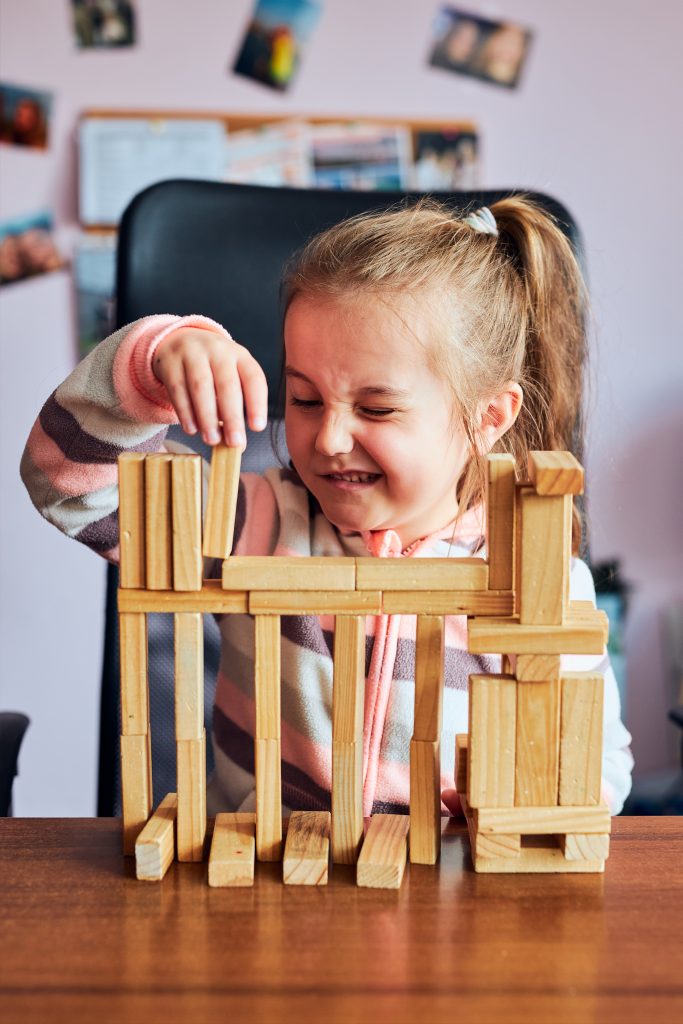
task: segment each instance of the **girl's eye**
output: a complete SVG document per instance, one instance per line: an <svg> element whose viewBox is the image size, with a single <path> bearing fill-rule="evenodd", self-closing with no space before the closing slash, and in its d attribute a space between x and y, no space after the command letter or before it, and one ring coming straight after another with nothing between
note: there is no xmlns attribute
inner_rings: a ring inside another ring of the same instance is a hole
<svg viewBox="0 0 683 1024"><path fill-rule="evenodd" d="M364 408L361 410L364 414L372 417L379 418L388 416L396 411L395 409L387 408Z"/></svg>
<svg viewBox="0 0 683 1024"><path fill-rule="evenodd" d="M296 406L308 408L311 408L320 404L320 400L306 400L300 399L292 395L290 399L290 404Z"/></svg>

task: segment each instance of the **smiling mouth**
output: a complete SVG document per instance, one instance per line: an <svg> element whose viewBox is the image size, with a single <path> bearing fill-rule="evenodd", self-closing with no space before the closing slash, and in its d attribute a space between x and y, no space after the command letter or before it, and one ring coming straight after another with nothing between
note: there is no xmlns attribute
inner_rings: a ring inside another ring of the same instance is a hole
<svg viewBox="0 0 683 1024"><path fill-rule="evenodd" d="M376 481L382 475L378 473L335 473L323 475L325 479L336 482L353 483L371 483Z"/></svg>

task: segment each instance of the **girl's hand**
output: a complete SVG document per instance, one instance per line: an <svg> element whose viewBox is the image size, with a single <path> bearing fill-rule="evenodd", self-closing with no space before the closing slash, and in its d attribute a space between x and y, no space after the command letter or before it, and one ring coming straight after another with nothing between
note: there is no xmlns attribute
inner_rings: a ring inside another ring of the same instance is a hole
<svg viewBox="0 0 683 1024"><path fill-rule="evenodd" d="M454 789L448 789L441 792L441 799L448 809L452 817L453 816L458 816L462 817L463 813L458 792Z"/></svg>
<svg viewBox="0 0 683 1024"><path fill-rule="evenodd" d="M265 428L267 419L267 383L263 370L246 348L214 331L196 328L180 328L167 336L159 345L153 357L153 372L164 385L185 432L192 435L200 431L206 444L215 445L223 439L227 445L244 449L246 445L244 406L250 428L257 431Z"/></svg>

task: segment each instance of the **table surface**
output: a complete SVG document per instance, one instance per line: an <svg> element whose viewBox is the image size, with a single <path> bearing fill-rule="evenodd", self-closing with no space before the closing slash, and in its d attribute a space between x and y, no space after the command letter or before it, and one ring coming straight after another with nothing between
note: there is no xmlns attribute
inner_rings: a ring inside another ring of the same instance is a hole
<svg viewBox="0 0 683 1024"><path fill-rule="evenodd" d="M0 819L0 1019L9 1021L128 1022L290 1022L429 1022L576 1022L683 1021L683 818L616 818L605 875L476 875L472 869L464 825L454 819L445 823L441 859L437 867L409 866L400 891L362 890L353 883L353 868L333 866L327 887L284 887L276 864L259 864L253 889L209 889L206 864L174 864L162 883L136 882L132 861L120 853L120 823L114 819Z"/></svg>

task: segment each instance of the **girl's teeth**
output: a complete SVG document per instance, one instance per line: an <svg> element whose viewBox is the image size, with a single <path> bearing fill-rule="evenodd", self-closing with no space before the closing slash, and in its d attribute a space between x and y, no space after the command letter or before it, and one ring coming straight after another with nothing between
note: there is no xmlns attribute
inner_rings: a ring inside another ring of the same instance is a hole
<svg viewBox="0 0 683 1024"><path fill-rule="evenodd" d="M375 474L332 474L332 479L342 480L348 482L367 482L374 478Z"/></svg>

